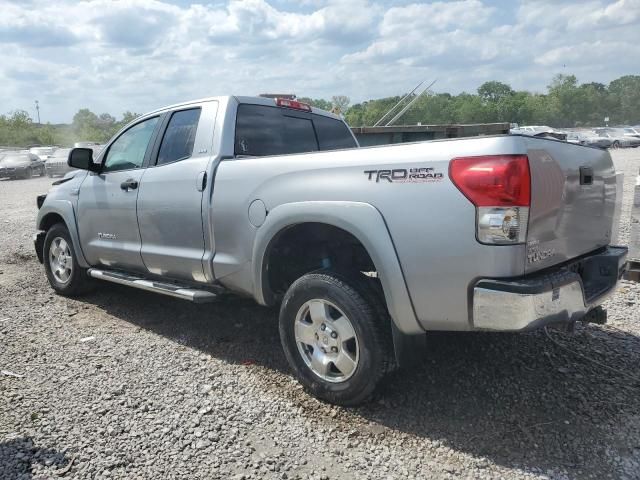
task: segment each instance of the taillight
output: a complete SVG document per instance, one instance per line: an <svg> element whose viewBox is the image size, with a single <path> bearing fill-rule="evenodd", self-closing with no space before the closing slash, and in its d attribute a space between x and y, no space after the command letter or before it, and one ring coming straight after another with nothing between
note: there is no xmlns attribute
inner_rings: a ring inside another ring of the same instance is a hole
<svg viewBox="0 0 640 480"><path fill-rule="evenodd" d="M294 100L291 100L282 98L278 98L275 100L277 106L282 107L299 110L308 112L312 112L311 106L305 103Z"/></svg>
<svg viewBox="0 0 640 480"><path fill-rule="evenodd" d="M528 159L527 155L492 155L486 156L456 158L451 161L449 171L450 177L459 190L476 206L477 218L477 237L480 242L490 244L511 244L524 243L526 238L531 192L531 185Z"/></svg>

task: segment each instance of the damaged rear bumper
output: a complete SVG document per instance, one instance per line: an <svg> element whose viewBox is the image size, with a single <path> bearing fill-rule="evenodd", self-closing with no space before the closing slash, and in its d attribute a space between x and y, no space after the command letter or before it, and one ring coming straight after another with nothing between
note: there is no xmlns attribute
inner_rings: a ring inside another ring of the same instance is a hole
<svg viewBox="0 0 640 480"><path fill-rule="evenodd" d="M626 266L627 247L609 247L598 253L585 256L561 266L539 273L516 279L482 279L475 284L473 291L472 321L475 329L501 331L519 331L535 329L549 324L570 323L582 319L605 300L615 289L616 285L625 272Z"/></svg>

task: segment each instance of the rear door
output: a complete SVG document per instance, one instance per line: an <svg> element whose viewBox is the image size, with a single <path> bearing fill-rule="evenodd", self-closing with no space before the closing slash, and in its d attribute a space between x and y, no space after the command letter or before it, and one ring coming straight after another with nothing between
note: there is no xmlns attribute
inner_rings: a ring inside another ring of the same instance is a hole
<svg viewBox="0 0 640 480"><path fill-rule="evenodd" d="M152 153L149 167L146 171L141 183L137 206L141 240L141 256L148 271L153 274L179 279L201 282L206 281L203 270L202 261L204 250L203 193L212 182L207 172L210 160L214 126L218 103L213 101L186 107L168 113L162 129Z"/></svg>
<svg viewBox="0 0 640 480"><path fill-rule="evenodd" d="M123 132L109 147L104 157L102 171L98 174L89 173L82 184L79 192L78 213L78 225L83 253L91 265L101 265L116 269L139 271L145 271L140 252L141 243L136 212L136 204L145 161L150 154L156 132L159 125L159 116L142 120Z"/></svg>
<svg viewBox="0 0 640 480"><path fill-rule="evenodd" d="M527 241L527 254L526 271L530 272L563 262L607 245L611 242L612 227L616 198L616 182L614 166L608 151L558 141L521 137L526 144L531 174L531 205Z"/></svg>

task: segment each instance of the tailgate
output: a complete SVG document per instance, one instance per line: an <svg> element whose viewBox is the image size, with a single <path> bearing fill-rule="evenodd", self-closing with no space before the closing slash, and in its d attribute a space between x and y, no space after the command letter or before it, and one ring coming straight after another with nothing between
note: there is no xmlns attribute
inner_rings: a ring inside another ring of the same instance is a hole
<svg viewBox="0 0 640 480"><path fill-rule="evenodd" d="M531 174L531 203L527 241L527 258L525 271L529 273L564 262L607 245L611 242L611 236L616 197L616 184L615 171L609 153L605 150L555 141L531 138L525 139Z"/></svg>

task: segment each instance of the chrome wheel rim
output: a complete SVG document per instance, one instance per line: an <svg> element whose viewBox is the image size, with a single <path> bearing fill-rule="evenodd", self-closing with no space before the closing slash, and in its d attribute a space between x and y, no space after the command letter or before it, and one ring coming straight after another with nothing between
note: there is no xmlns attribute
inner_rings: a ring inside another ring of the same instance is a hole
<svg viewBox="0 0 640 480"><path fill-rule="evenodd" d="M313 299L302 305L296 315L294 327L294 334L299 353L307 366L316 376L328 382L339 383L348 380L356 371L359 360L359 349L358 340L352 324L346 315L332 303L323 299Z"/></svg>
<svg viewBox="0 0 640 480"><path fill-rule="evenodd" d="M70 246L64 238L60 237L56 237L50 244L49 253L49 264L53 275L58 283L65 284L70 280L73 270L73 259L71 253Z"/></svg>

